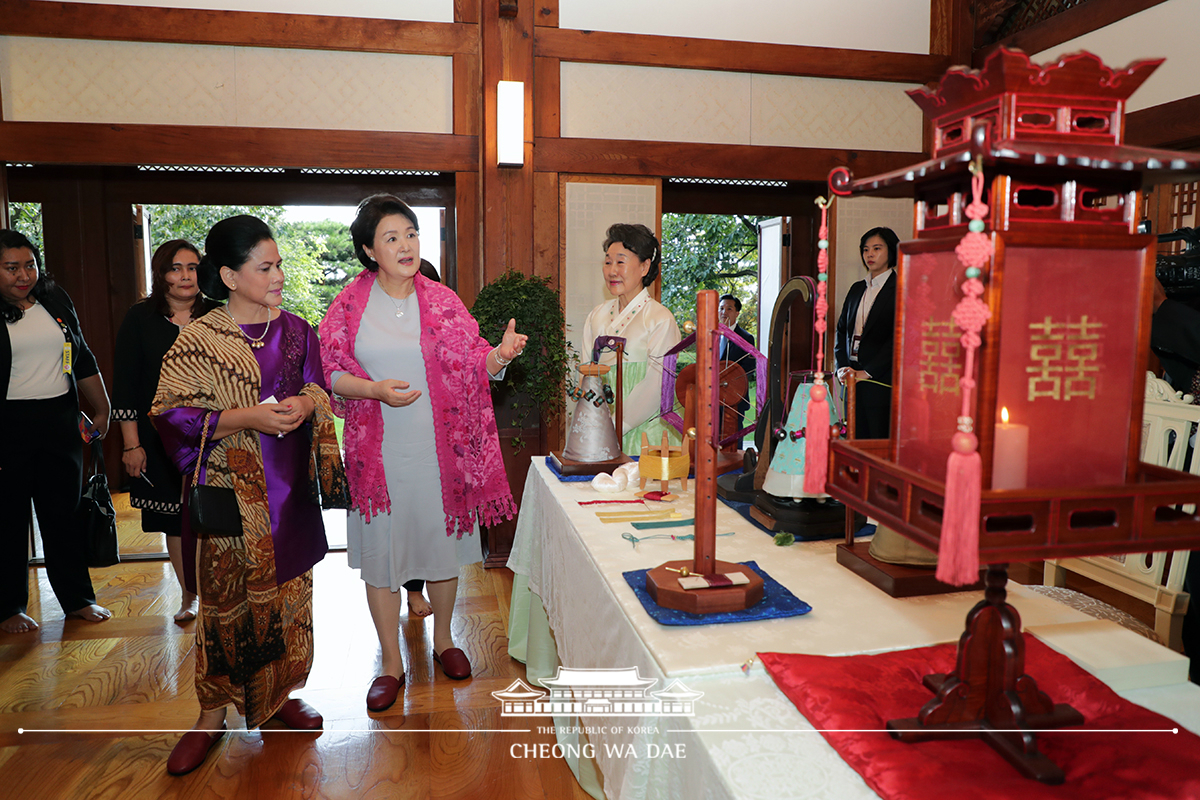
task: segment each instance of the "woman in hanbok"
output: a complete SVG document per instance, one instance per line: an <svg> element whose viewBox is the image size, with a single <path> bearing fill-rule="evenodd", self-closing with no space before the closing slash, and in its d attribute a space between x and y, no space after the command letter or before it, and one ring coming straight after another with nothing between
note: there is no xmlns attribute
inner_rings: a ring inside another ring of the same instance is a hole
<svg viewBox="0 0 1200 800"><path fill-rule="evenodd" d="M640 454L642 432L646 433L651 444L660 444L663 431L669 431L678 441L678 433L661 422L662 357L682 339L672 313L650 296L648 288L659 275L662 250L655 235L644 225L618 223L608 229L603 247L604 254L603 273L606 285L614 299L600 304L590 312L584 324L582 345L584 357L589 358L596 339L599 335L625 338L622 374L623 391L622 450L631 456ZM607 349L601 353L600 363L615 367L615 353ZM603 380L615 384L616 369L611 369Z"/></svg>
<svg viewBox="0 0 1200 800"><path fill-rule="evenodd" d="M284 275L281 258L268 226L256 217L241 215L218 222L208 234L198 272L199 286L208 297L229 302L188 325L165 356L151 416L169 454L184 477L183 545L189 589L198 592L196 692L202 710L193 730L183 736L168 759L168 771L179 776L198 768L224 732L227 707L232 704L253 729L275 717L290 728L319 729L322 715L289 693L304 686L313 660L312 568L328 551L317 494L335 497L345 495L345 481L315 333L306 321L281 309ZM188 491L198 457L200 484L234 489L241 522L241 535L197 538L189 522Z"/></svg>

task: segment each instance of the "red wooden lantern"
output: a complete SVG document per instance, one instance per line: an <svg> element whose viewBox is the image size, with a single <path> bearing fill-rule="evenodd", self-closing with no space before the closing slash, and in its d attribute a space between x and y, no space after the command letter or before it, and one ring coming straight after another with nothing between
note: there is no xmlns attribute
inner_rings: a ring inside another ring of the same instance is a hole
<svg viewBox="0 0 1200 800"><path fill-rule="evenodd" d="M960 424L964 351L952 315L966 273L954 250L967 231L971 163L983 168L990 214L986 227L995 250L982 275L990 318L982 331L969 406L982 467L978 554L990 567L987 597L970 615L955 674L929 683L939 694L916 718L891 723L901 738L930 738L938 728L972 726L1028 775L1050 783L1063 780L1061 771L1038 754L1032 738L992 730L1032 728L1029 718L1052 713L1055 707L1023 673L1019 618L1003 596L1008 560L1200 548L1200 516L1177 508L1200 497L1200 478L1139 462L1141 423L1156 239L1135 233L1138 192L1155 183L1196 179L1200 156L1122 145L1125 101L1162 61L1140 61L1123 70L1111 70L1092 54L1078 53L1046 66L1033 65L1022 52L1001 49L978 71L952 68L935 91L908 92L934 122L934 158L904 170L856 181L843 169L830 176L831 187L837 194L914 194L916 239L900 246L892 439L832 443L828 493L933 550L956 531L942 529L950 441ZM987 698L1004 690L1021 699L1016 710ZM1072 722L1068 707L1060 706L1058 721L1041 720L1042 727Z"/></svg>

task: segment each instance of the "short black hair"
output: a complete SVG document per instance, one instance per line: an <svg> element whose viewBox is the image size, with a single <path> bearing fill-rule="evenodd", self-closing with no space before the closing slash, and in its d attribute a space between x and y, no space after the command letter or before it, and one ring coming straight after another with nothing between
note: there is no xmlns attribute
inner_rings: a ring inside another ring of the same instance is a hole
<svg viewBox="0 0 1200 800"><path fill-rule="evenodd" d="M602 250L606 254L612 244L619 243L643 261L650 260L651 264L647 274L642 277L643 288L650 286L660 273L661 249L657 237L645 225L637 224L617 223L608 228Z"/></svg>
<svg viewBox="0 0 1200 800"><path fill-rule="evenodd" d="M739 298L732 294L724 294L719 298L718 305L723 301L728 300L734 303L736 309L739 313L742 309L742 303Z"/></svg>
<svg viewBox="0 0 1200 800"><path fill-rule="evenodd" d="M415 212L403 201L391 194L377 194L368 197L361 201L358 207L356 216L350 226L350 230L356 256L366 269L371 272L377 272L379 268L377 263L370 258L364 250L364 246L374 246L374 239L378 225L384 217L396 214L404 215L419 233L419 223Z"/></svg>
<svg viewBox="0 0 1200 800"><path fill-rule="evenodd" d="M215 300L227 301L230 295L229 289L220 278L220 269L225 266L237 272L250 259L251 253L261 242L274 239L271 229L263 220L251 215L238 215L218 221L209 232L205 240L205 255L201 258L197 271L197 282L203 294Z"/></svg>
<svg viewBox="0 0 1200 800"><path fill-rule="evenodd" d="M888 248L889 256L889 267L896 267L898 262L898 252L899 236L890 228L881 226L873 228L866 232L860 239L860 258L862 258L862 250L865 246L867 241L874 236L878 236L883 239ZM865 258L863 258L863 265L866 266Z"/></svg>

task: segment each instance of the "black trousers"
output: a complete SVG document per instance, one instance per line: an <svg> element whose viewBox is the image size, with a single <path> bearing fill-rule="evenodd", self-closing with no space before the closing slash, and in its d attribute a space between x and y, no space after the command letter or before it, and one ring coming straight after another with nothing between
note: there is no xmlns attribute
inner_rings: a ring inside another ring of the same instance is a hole
<svg viewBox="0 0 1200 800"><path fill-rule="evenodd" d="M855 437L861 439L885 439L889 437L892 388L874 382L862 381L855 384L856 410L856 422Z"/></svg>
<svg viewBox="0 0 1200 800"><path fill-rule="evenodd" d="M95 603L95 596L87 566L82 531L76 515L82 489L82 441L78 428L78 402L73 390L55 399L5 401L0 418L0 493L4 505L0 513L0 620L27 611L29 579L28 562L28 510L32 499L39 524L49 582L65 614Z"/></svg>
<svg viewBox="0 0 1200 800"><path fill-rule="evenodd" d="M1197 602L1200 597L1200 550L1191 551L1183 588L1193 595L1183 622L1182 643L1185 654L1190 658L1190 680L1195 683L1200 683L1200 602Z"/></svg>

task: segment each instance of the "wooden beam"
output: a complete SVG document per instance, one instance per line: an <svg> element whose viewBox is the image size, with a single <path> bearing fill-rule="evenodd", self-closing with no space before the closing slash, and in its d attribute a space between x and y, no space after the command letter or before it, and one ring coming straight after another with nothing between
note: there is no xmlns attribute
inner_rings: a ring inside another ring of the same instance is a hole
<svg viewBox="0 0 1200 800"><path fill-rule="evenodd" d="M535 0L534 24L537 26L543 26L557 28L559 24L559 0Z"/></svg>
<svg viewBox="0 0 1200 800"><path fill-rule="evenodd" d="M534 146L538 171L622 175L826 182L830 170L837 166L848 166L857 178L897 169L924 159L923 153L764 146L569 138L535 138Z"/></svg>
<svg viewBox="0 0 1200 800"><path fill-rule="evenodd" d="M565 61L699 69L864 80L923 83L939 79L952 62L948 56L915 54L646 35L538 27L535 32L535 55Z"/></svg>
<svg viewBox="0 0 1200 800"><path fill-rule="evenodd" d="M1125 142L1134 145L1175 149L1189 149L1200 147L1200 94L1194 95L1127 114L1125 120Z"/></svg>
<svg viewBox="0 0 1200 800"><path fill-rule="evenodd" d="M437 55L472 54L477 53L477 25L461 23L440 23L309 15L149 7L33 0L0 0L0 35L144 42Z"/></svg>
<svg viewBox="0 0 1200 800"><path fill-rule="evenodd" d="M931 0L930 9L930 54L948 57L952 64L970 64L972 51L973 33L973 19L970 0Z"/></svg>
<svg viewBox="0 0 1200 800"><path fill-rule="evenodd" d="M1047 50L1157 5L1166 0L1088 0L990 45L981 48L974 53L973 63L976 68L981 67L991 53L1003 46L1020 49L1031 55Z"/></svg>
<svg viewBox="0 0 1200 800"><path fill-rule="evenodd" d="M119 164L358 168L436 171L474 171L478 168L477 137L464 135L367 131L239 127L33 122L0 122L0 159L10 161L69 164Z"/></svg>

